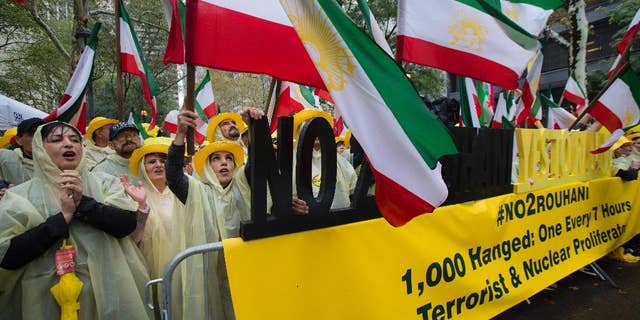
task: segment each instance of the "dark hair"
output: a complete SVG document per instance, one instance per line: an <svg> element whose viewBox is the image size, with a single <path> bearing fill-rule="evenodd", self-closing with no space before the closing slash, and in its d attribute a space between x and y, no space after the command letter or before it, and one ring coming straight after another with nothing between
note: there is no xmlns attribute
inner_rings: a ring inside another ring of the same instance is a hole
<svg viewBox="0 0 640 320"><path fill-rule="evenodd" d="M60 128L70 128L77 136L80 140L82 140L82 136L80 132L76 128L69 124L64 122L57 122L59 121L48 123L43 125L41 131L41 136L44 142L47 138L55 129Z"/></svg>

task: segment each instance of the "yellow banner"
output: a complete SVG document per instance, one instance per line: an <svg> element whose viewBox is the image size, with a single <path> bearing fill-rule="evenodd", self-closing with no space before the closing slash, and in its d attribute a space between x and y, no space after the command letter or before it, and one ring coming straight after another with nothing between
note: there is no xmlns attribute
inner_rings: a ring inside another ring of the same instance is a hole
<svg viewBox="0 0 640 320"><path fill-rule="evenodd" d="M618 178L603 178L584 183L575 183L519 194L510 194L468 203L441 207L434 212L416 218L400 228L394 228L381 219L246 242L236 238L224 241L224 250L234 308L237 319L488 319L524 300L571 273L596 260L633 237L639 230L637 199L639 193L637 181L623 182Z"/></svg>

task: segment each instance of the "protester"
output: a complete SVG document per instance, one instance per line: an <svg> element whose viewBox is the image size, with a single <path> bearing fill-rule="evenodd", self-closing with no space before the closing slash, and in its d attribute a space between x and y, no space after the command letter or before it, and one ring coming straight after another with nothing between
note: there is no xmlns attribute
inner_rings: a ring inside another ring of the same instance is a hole
<svg viewBox="0 0 640 320"><path fill-rule="evenodd" d="M148 319L149 315L144 306L143 295L144 286L149 279L141 256L130 236L137 226L136 210L144 211L144 202L136 204L125 192L117 178L105 174L88 172L83 163L82 136L76 129L66 123L52 122L37 129L33 138L33 159L34 171L32 179L7 191L0 203L0 307L3 319L61 319L60 308L50 289L62 279L54 271L71 271L81 282L81 290L76 286L79 304L78 319ZM58 250L65 242L70 245L75 254ZM72 262L74 267L70 270L66 270ZM137 193L135 198L145 194Z"/></svg>
<svg viewBox="0 0 640 320"><path fill-rule="evenodd" d="M12 184L17 185L31 179L33 172L32 149L32 141L34 133L39 126L45 123L41 118L31 118L22 121L17 128L17 134L15 138L16 143L19 147L13 150L4 149L0 149L0 179Z"/></svg>
<svg viewBox="0 0 640 320"><path fill-rule="evenodd" d="M244 143L240 133L247 132L248 135L247 125L242 118L240 114L232 112L227 112L225 113L221 113L217 115L209 122L207 132L207 141L213 142L216 141L229 141L238 143L243 147L244 159L247 160L248 156L248 144Z"/></svg>
<svg viewBox="0 0 640 320"><path fill-rule="evenodd" d="M333 209L350 207L350 194L354 191L357 179L355 171L352 165L342 156L336 157L337 162L336 179L336 183L334 196L331 208ZM318 117L323 118L331 125L333 125L333 120L329 114L320 110L310 109L305 109L294 115L294 136L300 141L299 135L303 124L308 121ZM319 141L317 137L313 147L312 162L312 187L314 195L316 197L320 189L321 177L321 164L322 154Z"/></svg>
<svg viewBox="0 0 640 320"><path fill-rule="evenodd" d="M129 176L134 185L138 183L139 179L132 177L129 167L129 160L134 150L142 146L142 141L138 129L134 124L125 122L119 122L111 127L109 131L109 145L116 153L108 155L105 159L94 166L90 171L107 173L114 176L118 176L125 174Z"/></svg>
<svg viewBox="0 0 640 320"><path fill-rule="evenodd" d="M211 201L214 205L222 239L239 236L240 221L250 220L250 188L243 163L244 154L241 146L234 142L224 141L212 142L196 153L193 160L195 169L201 182L208 189L207 193L211 195ZM187 110L181 110L178 116L179 127L174 142L170 148L167 163L167 174L169 186L183 204L192 187L191 180L181 174L182 162L187 127L195 128L197 114ZM292 202L292 208L295 214L305 214L309 211L306 203L296 197ZM252 108L246 110L242 115L259 119L263 116L262 111Z"/></svg>
<svg viewBox="0 0 640 320"><path fill-rule="evenodd" d="M104 159L109 155L115 153L113 149L109 147L109 136L110 128L118 122L117 120L103 117L96 117L90 121L85 136L85 157L86 165L89 169Z"/></svg>

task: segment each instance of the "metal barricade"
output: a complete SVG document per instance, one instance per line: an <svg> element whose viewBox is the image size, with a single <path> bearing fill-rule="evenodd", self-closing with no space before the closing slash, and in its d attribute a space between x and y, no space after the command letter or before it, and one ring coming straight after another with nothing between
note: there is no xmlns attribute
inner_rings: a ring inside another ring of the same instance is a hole
<svg viewBox="0 0 640 320"><path fill-rule="evenodd" d="M163 320L171 320L171 289L173 273L182 261L194 255L201 254L203 262L203 277L206 284L207 280L208 266L206 262L206 254L221 251L223 248L222 242L214 242L190 247L179 253L167 264L162 278L150 280L145 287L145 300L147 307L155 312L155 306L152 300L154 295L153 291L153 287L157 285L161 285L162 293L160 302L162 306L160 312ZM205 296L206 305L204 307L207 313L205 319L210 319L210 315L208 314L209 306L209 299ZM207 290L205 290L206 295Z"/></svg>

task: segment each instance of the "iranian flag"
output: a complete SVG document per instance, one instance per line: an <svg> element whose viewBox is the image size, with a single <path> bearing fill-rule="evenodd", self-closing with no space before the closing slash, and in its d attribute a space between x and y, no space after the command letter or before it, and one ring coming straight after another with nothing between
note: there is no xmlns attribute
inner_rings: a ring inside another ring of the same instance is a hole
<svg viewBox="0 0 640 320"><path fill-rule="evenodd" d="M215 101L215 97L213 92L211 79L209 71L206 71L205 75L195 92L195 110L199 115L202 120L206 123L214 116L218 113L218 109Z"/></svg>
<svg viewBox="0 0 640 320"><path fill-rule="evenodd" d="M337 106L334 106L334 113L333 117L334 121L334 126L333 128L334 132L334 136L338 137L343 136L345 136L348 129L348 127L345 123L342 114Z"/></svg>
<svg viewBox="0 0 640 320"><path fill-rule="evenodd" d="M174 134L177 132L178 126L178 118L179 110L171 110L165 117L163 127L167 132ZM198 144L202 144L206 140L206 136L208 125L201 119L196 119L196 123L197 127L194 131L194 138Z"/></svg>
<svg viewBox="0 0 640 320"><path fill-rule="evenodd" d="M640 122L640 80L636 74L629 68L625 68L588 111L591 115L611 132L620 129L626 130Z"/></svg>
<svg viewBox="0 0 640 320"><path fill-rule="evenodd" d="M498 97L498 101L496 105L494 117L492 118L491 125L492 128L510 128L513 126L506 124L510 122L509 118L509 110L507 106L507 99L511 99L509 97L510 94L512 97L512 92L510 91L506 100L502 91Z"/></svg>
<svg viewBox="0 0 640 320"><path fill-rule="evenodd" d="M270 130L273 132L277 129L278 117L283 116L290 116L304 109L319 109L319 97L315 95L315 90L310 87L286 81L282 81L276 89L279 93L274 109L272 113Z"/></svg>
<svg viewBox="0 0 640 320"><path fill-rule="evenodd" d="M562 94L565 99L577 105L576 112L581 113L584 108L587 104L587 101L585 92L576 80L573 72L572 72L566 83L564 90Z"/></svg>
<svg viewBox="0 0 640 320"><path fill-rule="evenodd" d="M488 125L493 117L494 115L494 86L485 82L479 81L475 83L477 84L477 89L478 99L480 103L482 112L481 111L480 121L481 125Z"/></svg>
<svg viewBox="0 0 640 320"><path fill-rule="evenodd" d="M392 58L353 23L334 0L280 0L283 6L308 51L316 57L316 65L337 106L349 106L341 109L342 115L368 156L376 181L376 202L384 218L393 226L402 226L416 216L432 211L446 200L449 191L441 176L441 166L437 161L443 156L457 153L456 147L447 129L427 108L403 72Z"/></svg>
<svg viewBox="0 0 640 320"><path fill-rule="evenodd" d="M517 124L520 124L531 116L535 119L537 113L532 112L536 99L541 73L543 58L542 52L540 50L533 60L529 64L527 68L528 72L523 85L521 99L522 109L517 117Z"/></svg>
<svg viewBox="0 0 640 320"><path fill-rule="evenodd" d="M550 98L543 95L540 95L541 100L544 101L548 109L547 128L552 129L567 129L575 122L576 118L575 116L557 104Z"/></svg>
<svg viewBox="0 0 640 320"><path fill-rule="evenodd" d="M625 64L623 60L625 59L623 55L619 54L618 53L612 65L608 71L607 75L608 79L611 79L621 67L622 66Z"/></svg>
<svg viewBox="0 0 640 320"><path fill-rule="evenodd" d="M518 79L536 53L539 46L538 40L502 13L500 8L489 1L467 0L398 0L398 30L396 54L398 59L444 70L448 72L469 77L494 84L507 89L517 89Z"/></svg>
<svg viewBox="0 0 640 320"><path fill-rule="evenodd" d="M547 24L548 19L555 9L560 7L564 4L562 0L500 0L502 12L516 23L533 35L538 35L543 31Z"/></svg>
<svg viewBox="0 0 640 320"><path fill-rule="evenodd" d="M393 54L384 34L369 7L367 4L367 0L358 0L358 4L360 8L363 15L364 20L368 30L373 40L388 54L393 57Z"/></svg>
<svg viewBox="0 0 640 320"><path fill-rule="evenodd" d="M591 151L589 153L596 154L602 153L607 151L624 135L625 131L621 129L616 129L618 130L613 131L611 135L608 140L596 149Z"/></svg>
<svg viewBox="0 0 640 320"><path fill-rule="evenodd" d="M197 65L230 71L268 74L278 79L285 80L320 88L325 88L322 79L316 70L313 62L296 33L278 0L244 1L220 0L195 0L187 2L187 13L186 58L187 62Z"/></svg>
<svg viewBox="0 0 640 320"><path fill-rule="evenodd" d="M56 120L70 123L83 133L86 131L86 104L85 95L87 84L91 76L92 72L97 42L96 38L101 26L101 23L96 23L89 37L70 80L61 99L57 108L43 119L48 122Z"/></svg>
<svg viewBox="0 0 640 320"><path fill-rule="evenodd" d="M120 0L120 16L119 20L120 26L120 49L121 71L127 73L140 77L144 98L151 110L151 120L149 129L153 129L156 123L156 101L155 97L159 94L159 87L151 71L145 62L139 42L132 24L123 2Z"/></svg>
<svg viewBox="0 0 640 320"><path fill-rule="evenodd" d="M638 10L634 16L623 38L617 47L618 54L623 54L627 51L630 46L632 40L638 32L640 28L640 10Z"/></svg>
<svg viewBox="0 0 640 320"><path fill-rule="evenodd" d="M170 22L169 20L170 29L163 61L166 64L170 63L177 64L184 64L185 58L185 50L184 46L185 32L185 4L180 0L169 0Z"/></svg>
<svg viewBox="0 0 640 320"><path fill-rule="evenodd" d="M480 116L482 112L482 107L480 103L474 82L472 79L464 77L458 77L460 92L460 125L464 127L470 127L479 128L481 125L480 120Z"/></svg>

